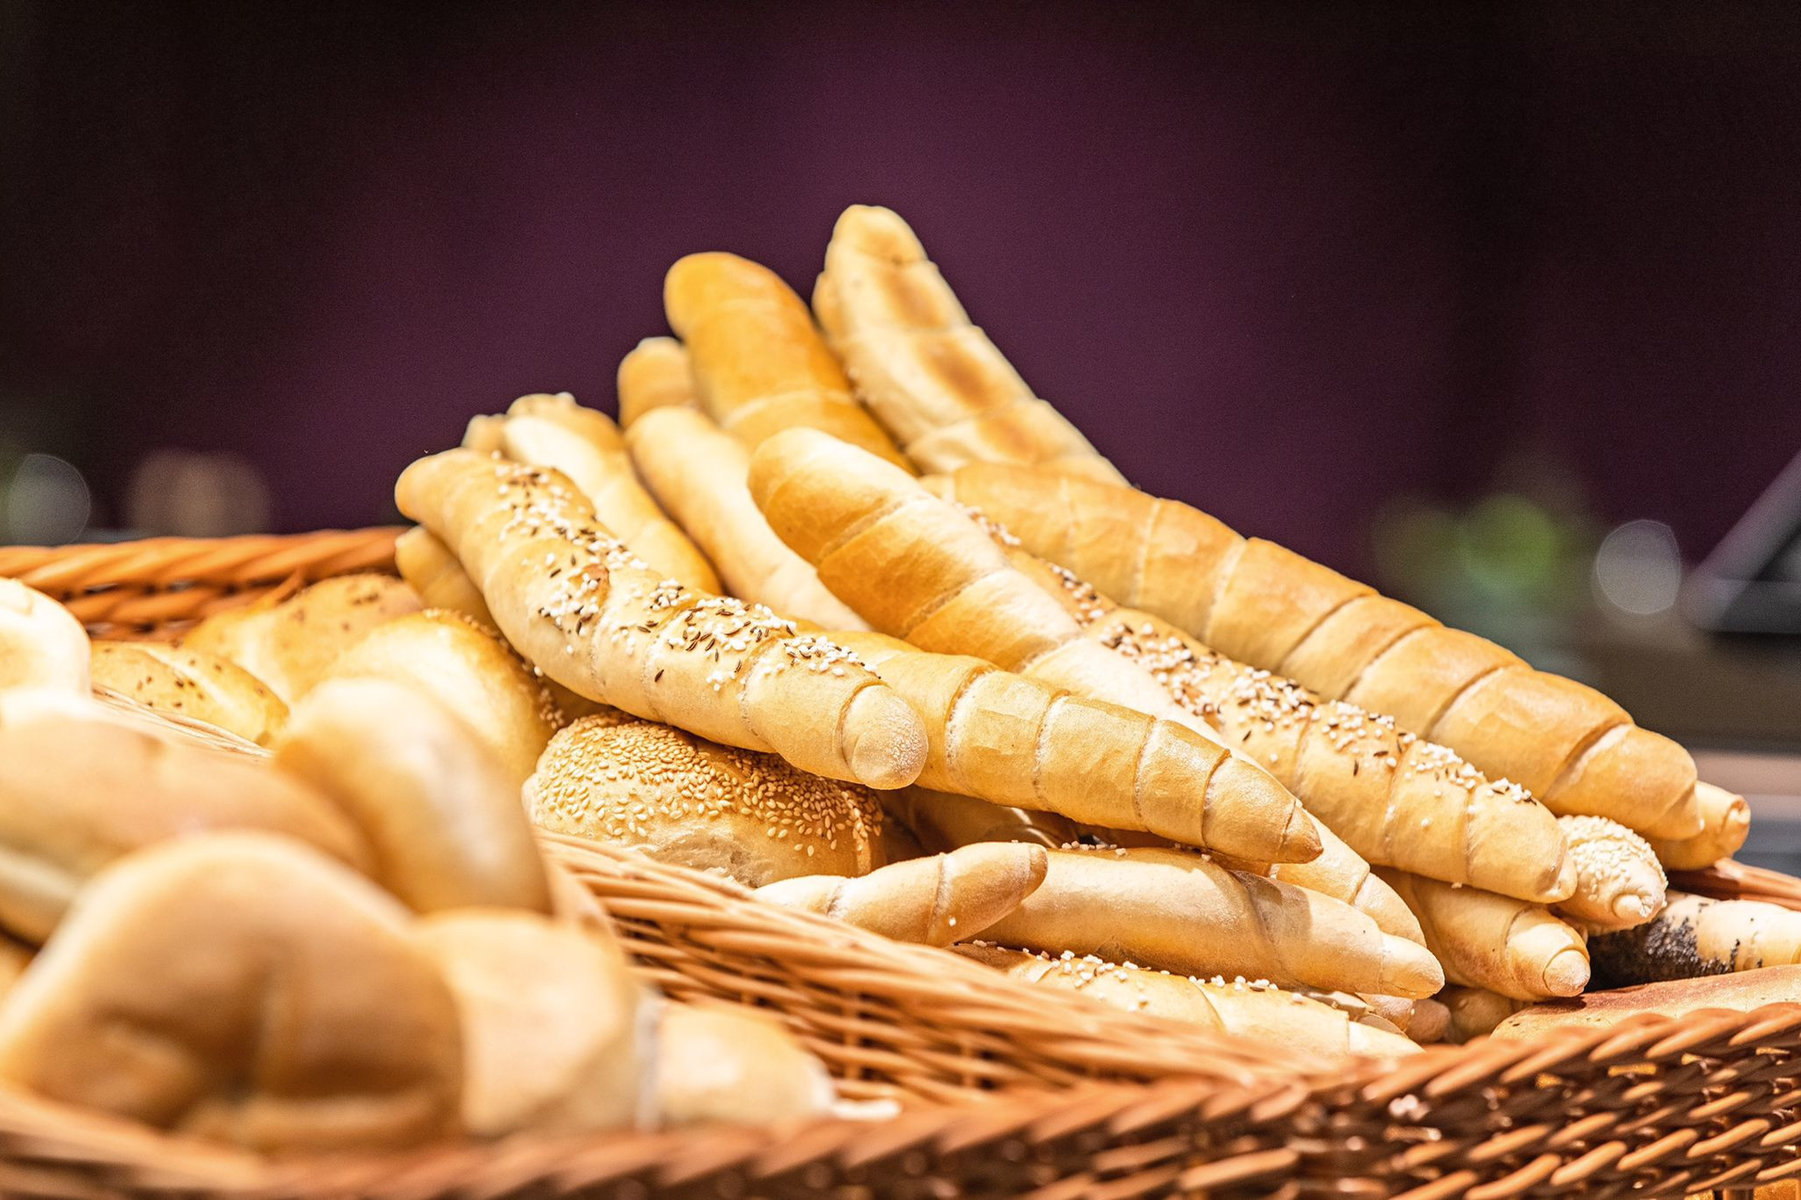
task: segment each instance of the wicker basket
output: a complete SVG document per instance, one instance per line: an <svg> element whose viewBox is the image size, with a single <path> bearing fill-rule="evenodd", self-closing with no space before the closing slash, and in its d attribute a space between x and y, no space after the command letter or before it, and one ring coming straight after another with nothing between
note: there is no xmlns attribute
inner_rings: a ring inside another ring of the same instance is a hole
<svg viewBox="0 0 1801 1200"><path fill-rule="evenodd" d="M1801 1005L1636 1020L1611 1030L1432 1050L1398 1064L1315 1060L1101 1007L1078 996L1028 988L943 951L895 944L825 919L764 906L728 883L587 843L547 838L548 849L608 909L645 975L677 997L756 1005L776 1013L827 1062L848 1097L902 1101L901 1115L879 1122L828 1121L777 1133L737 1130L451 1144L399 1155L270 1162L0 1091L0 1194L65 1198L106 1195L472 1197L511 1195L935 1197L1030 1194L1043 1200L1187 1194L1374 1197L1657 1196L1743 1189L1801 1173ZM362 532L0 551L0 572L62 598L102 637L166 637L199 616L346 571L392 568L393 529ZM1749 882L1709 875L1716 892L1755 890Z"/></svg>

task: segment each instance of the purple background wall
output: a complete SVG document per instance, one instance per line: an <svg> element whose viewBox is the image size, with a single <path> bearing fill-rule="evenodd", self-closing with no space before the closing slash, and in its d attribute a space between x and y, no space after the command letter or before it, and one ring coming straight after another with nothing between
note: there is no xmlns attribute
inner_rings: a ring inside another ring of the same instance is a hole
<svg viewBox="0 0 1801 1200"><path fill-rule="evenodd" d="M0 430L76 461L113 507L130 466L154 445L239 449L265 470L285 529L382 520L393 475L412 455L454 442L466 417L529 390L564 388L611 408L613 367L637 338L662 331L660 276L682 252L730 248L809 286L835 215L848 202L886 202L911 219L974 315L1023 371L1137 481L1343 567L1362 567L1370 516L1399 491L1458 497L1490 487L1507 456L1532 450L1573 464L1605 518L1656 517L1672 523L1690 557L1702 555L1801 444L1801 26L1792 9L1629 5L1277 6L1099 9L1070 5L437 5L409 11L333 2L297 8L48 2L0 5Z"/></svg>

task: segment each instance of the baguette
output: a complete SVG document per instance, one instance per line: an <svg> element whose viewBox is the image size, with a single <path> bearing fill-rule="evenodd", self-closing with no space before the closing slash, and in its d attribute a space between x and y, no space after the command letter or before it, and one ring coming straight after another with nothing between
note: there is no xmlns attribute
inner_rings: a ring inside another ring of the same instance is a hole
<svg viewBox="0 0 1801 1200"><path fill-rule="evenodd" d="M835 1101L835 1088L823 1065L770 1016L745 1006L674 1004L664 1005L659 1024L654 1074L658 1123L671 1128L708 1124L767 1125L796 1122L828 1112Z"/></svg>
<svg viewBox="0 0 1801 1200"><path fill-rule="evenodd" d="M913 233L900 217L884 207L852 206L838 218L814 296L814 309L836 354L843 360L857 394L915 461L929 471L949 471L967 462L996 461L1035 463L1115 481L1122 477L1069 422L1033 393L983 332L974 326Z"/></svg>
<svg viewBox="0 0 1801 1200"><path fill-rule="evenodd" d="M1428 996L1444 984L1439 966L1421 945L1383 933L1367 915L1345 904L1298 887L1230 871L1197 854L1153 849L1117 849L1096 851L1050 851L1046 880L1012 913L988 929L987 938L998 943L1057 953L1064 951L1144 964L1187 975L1263 978L1278 986L1368 992L1409 997Z"/></svg>
<svg viewBox="0 0 1801 1200"><path fill-rule="evenodd" d="M813 568L785 545L768 526L748 492L749 453L701 411L671 407L645 414L626 434L632 458L650 490L715 563L727 592L748 602L764 604L776 612L835 630L868 628L861 618L821 584Z"/></svg>
<svg viewBox="0 0 1801 1200"><path fill-rule="evenodd" d="M1076 992L1117 1008L1182 1022L1307 1053L1398 1057L1417 1052L1418 1047L1398 1034L1355 1021L1344 1012L1301 995L1259 983L1208 981L1088 956L1049 956L982 943L957 947L957 953L1031 984Z"/></svg>
<svg viewBox="0 0 1801 1200"><path fill-rule="evenodd" d="M578 405L569 393L526 395L511 404L501 429L504 455L520 463L560 471L591 504L597 520L652 567L692 589L718 592L720 582L708 559L666 515L637 477L620 430L603 413Z"/></svg>
<svg viewBox="0 0 1801 1200"><path fill-rule="evenodd" d="M735 255L713 252L685 256L672 266L665 277L664 300L668 323L685 344L697 393L710 416L751 450L774 433L793 427L817 428L858 446L902 469L911 469L899 449L853 395L842 368L821 337L804 302L779 277L765 267Z"/></svg>
<svg viewBox="0 0 1801 1200"><path fill-rule="evenodd" d="M273 758L278 767L330 797L357 825L375 851L375 878L410 907L419 912L475 906L549 911L549 892L544 867L519 800L519 789L496 758L453 711L422 691L383 678L353 677L327 679L296 707Z"/></svg>
<svg viewBox="0 0 1801 1200"><path fill-rule="evenodd" d="M1498 1027L1515 1013L1529 1006L1528 1002L1510 998L1482 988L1450 986L1439 997L1449 1011L1450 1019L1445 1040L1459 1044L1494 1033Z"/></svg>
<svg viewBox="0 0 1801 1200"><path fill-rule="evenodd" d="M1720 859L1733 857L1744 844L1748 835L1750 822L1749 805L1743 797L1703 781L1696 784L1696 798L1703 823L1701 832L1684 839L1648 839L1651 848L1665 867L1674 870L1700 870L1710 867Z"/></svg>
<svg viewBox="0 0 1801 1200"><path fill-rule="evenodd" d="M1491 782L1449 750L1396 729L1393 720L1338 701L1326 701L1296 683L1225 658L1153 614L1118 607L1070 572L1014 552L1014 563L1062 596L1090 638L1148 669L1186 710L1215 720L1225 740L1265 767L1357 855L1369 862L1542 903L1568 898L1577 887L1575 864L1565 858L1563 836L1553 815L1516 784Z"/></svg>
<svg viewBox="0 0 1801 1200"><path fill-rule="evenodd" d="M1020 844L992 843L967 846L947 853L884 867L860 878L819 875L791 878L757 888L756 897L773 903L830 916L898 941L940 946L978 935L1014 909L1042 882L1049 864L1043 847Z"/></svg>
<svg viewBox="0 0 1801 1200"><path fill-rule="evenodd" d="M414 526L397 537L395 551L396 565L402 578L417 594L426 608L458 612L490 629L499 629L478 589L445 544L423 526Z"/></svg>
<svg viewBox="0 0 1801 1200"><path fill-rule="evenodd" d="M1320 854L1320 835L1292 797L1264 772L1182 726L1118 706L1081 698L1028 677L1014 675L974 658L924 653L883 634L833 635L923 716L930 749L917 785L1065 816L1084 823L1152 832L1170 840L1263 860L1310 860Z"/></svg>
<svg viewBox="0 0 1801 1200"><path fill-rule="evenodd" d="M255 743L266 745L278 736L288 717L288 706L264 684L232 661L190 648L150 642L103 642L94 643L91 668L93 682L155 711L175 713L214 725Z"/></svg>
<svg viewBox="0 0 1801 1200"><path fill-rule="evenodd" d="M399 507L446 541L478 586L509 641L547 675L585 697L731 745L774 753L812 773L889 789L916 779L928 749L921 720L908 704L840 647L819 636L798 634L793 624L737 601L703 597L661 579L597 526L587 505L559 475L452 450L411 464L396 485Z"/></svg>
<svg viewBox="0 0 1801 1200"><path fill-rule="evenodd" d="M1422 945L1426 944L1418 919L1391 886L1375 874L1374 868L1325 825L1314 820L1314 831L1321 844L1321 853L1311 861L1273 863L1240 860L1222 855L1214 855L1224 867L1241 872L1258 875L1313 892L1348 905L1368 915L1384 933Z"/></svg>
<svg viewBox="0 0 1801 1200"><path fill-rule="evenodd" d="M1607 1028L1648 1014L1679 1018L1704 1010L1750 1012L1771 1004L1793 1004L1801 991L1801 967L1783 965L1750 972L1660 982L1590 993L1575 998L1528 1007L1507 1017L1494 1031L1496 1038L1540 1039L1559 1030Z"/></svg>
<svg viewBox="0 0 1801 1200"><path fill-rule="evenodd" d="M402 581L383 575L357 574L325 579L280 602L229 610L207 617L181 638L179 645L230 659L262 682L291 707L326 675L338 656L382 623L423 609L418 596Z"/></svg>
<svg viewBox="0 0 1801 1200"><path fill-rule="evenodd" d="M671 337L652 337L641 340L622 360L617 373L619 425L628 431L643 415L658 408L671 407L698 409L702 406L695 388L687 352L680 342Z"/></svg>
<svg viewBox="0 0 1801 1200"><path fill-rule="evenodd" d="M1516 999L1533 1000L1579 994L1590 979L1589 955L1581 934L1540 905L1381 868L1378 872L1400 895L1419 918L1427 946L1443 966L1445 977L1451 983L1485 988Z"/></svg>
<svg viewBox="0 0 1801 1200"><path fill-rule="evenodd" d="M791 877L824 873L843 876L867 874L874 866L882 819L881 806L866 789L802 773L775 757L712 744L668 726L630 719L587 718L574 723L553 736L523 794L532 823L550 832L628 846L659 860L702 870L716 870L752 888Z"/></svg>
<svg viewBox="0 0 1801 1200"><path fill-rule="evenodd" d="M1286 676L1324 695L1395 717L1403 729L1455 751L1491 778L1517 781L1557 815L1605 815L1649 837L1688 838L1700 830L1693 761L1676 743L1635 726L1622 708L1586 686L1539 671L1489 641L1445 627L1429 617L1274 544L1241 536L1202 512L1125 487L1022 467L976 465L932 484L941 494L978 509L1013 533L1029 552L1065 567L1122 603L1154 613L1236 660Z"/></svg>
<svg viewBox="0 0 1801 1200"><path fill-rule="evenodd" d="M496 1137L525 1130L547 1133L577 1133L632 1127L647 1117L648 1086L641 1081L653 1054L640 1006L648 999L630 977L624 954L614 939L539 915L515 910L468 909L422 917L413 927L412 938L439 968L457 1002L464 1050L462 1126L477 1137Z"/></svg>
<svg viewBox="0 0 1801 1200"><path fill-rule="evenodd" d="M17 580L0 577L0 691L18 688L44 688L80 698L90 694L90 642L85 628L61 603Z"/></svg>
<svg viewBox="0 0 1801 1200"><path fill-rule="evenodd" d="M1648 922L1664 906L1667 882L1663 869L1646 840L1617 823L1598 817L1559 817L1571 858L1576 867L1578 883L1575 894L1553 905L1553 912L1591 933L1629 928Z"/></svg>
<svg viewBox="0 0 1801 1200"><path fill-rule="evenodd" d="M559 723L556 707L544 685L495 633L456 613L432 609L380 625L335 662L328 678L375 678L400 683L442 705L460 719L503 769L514 793L529 776Z"/></svg>
<svg viewBox="0 0 1801 1200"><path fill-rule="evenodd" d="M1589 945L1598 985L1616 987L1736 972L1801 963L1801 913L1761 901L1719 900L1671 891L1668 905L1651 921L1631 929L1593 936Z"/></svg>
<svg viewBox="0 0 1801 1200"><path fill-rule="evenodd" d="M41 703L42 693L11 693L0 731L0 928L27 942L43 943L88 879L125 854L163 840L218 828L260 830L296 839L363 872L371 868L371 849L357 828L321 794L253 759L218 753L186 739L165 738L152 730L119 721L91 700L69 705Z"/></svg>
<svg viewBox="0 0 1801 1200"><path fill-rule="evenodd" d="M463 1060L454 1001L436 966L409 940L407 911L368 882L290 839L247 833L213 833L175 839L120 859L86 888L55 937L0 1006L0 1081L57 1101L260 1152L315 1153L398 1148L436 1140L457 1131Z"/></svg>

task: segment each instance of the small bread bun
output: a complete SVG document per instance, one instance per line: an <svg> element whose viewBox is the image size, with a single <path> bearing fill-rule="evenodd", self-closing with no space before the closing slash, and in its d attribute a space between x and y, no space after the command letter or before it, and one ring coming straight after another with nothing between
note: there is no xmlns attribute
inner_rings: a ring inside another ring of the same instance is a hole
<svg viewBox="0 0 1801 1200"><path fill-rule="evenodd" d="M421 610L422 603L412 589L399 579L377 574L354 574L323 580L276 604L229 610L206 618L184 636L180 644L230 659L259 679L291 706L326 675L338 656L382 623Z"/></svg>
<svg viewBox="0 0 1801 1200"><path fill-rule="evenodd" d="M439 966L457 1000L462 1025L465 1059L463 1123L476 1136L498 1136L522 1130L574 1133L637 1125L644 1102L641 1074L648 1064L647 1029L639 1014L641 990L632 980L619 945L599 933L541 915L513 910L467 909L420 918L413 936Z"/></svg>
<svg viewBox="0 0 1801 1200"><path fill-rule="evenodd" d="M767 1125L800 1120L826 1112L835 1100L835 1089L823 1065L773 1019L749 1009L670 1003L664 1008L660 1023L656 1069L656 1098L662 1124L670 1127L714 1123Z"/></svg>
<svg viewBox="0 0 1801 1200"><path fill-rule="evenodd" d="M541 681L499 637L458 612L431 610L392 620L375 629L337 659L329 676L384 678L412 687L439 701L458 716L504 766L515 790L531 775L539 757L557 727L557 711Z"/></svg>
<svg viewBox="0 0 1801 1200"><path fill-rule="evenodd" d="M159 844L118 861L85 889L55 937L0 1006L0 1079L49 1098L262 1152L401 1148L454 1132L461 1093L461 1056L456 1005L434 962L408 936L408 913L378 888L295 841L262 834L200 834Z"/></svg>
<svg viewBox="0 0 1801 1200"><path fill-rule="evenodd" d="M89 662L91 645L84 627L66 608L42 593L14 579L0 577L0 690L15 688L43 688L86 697L90 690Z"/></svg>
<svg viewBox="0 0 1801 1200"><path fill-rule="evenodd" d="M807 774L771 755L722 746L655 722L589 716L553 736L524 792L532 821L547 831L629 846L659 860L693 868L719 870L751 888L801 875L863 875L873 868L881 824L881 807L868 789Z"/></svg>
<svg viewBox="0 0 1801 1200"><path fill-rule="evenodd" d="M262 682L230 660L195 649L155 643L102 641L93 645L92 681L154 710L175 713L203 721L265 746L286 726L288 706Z"/></svg>
<svg viewBox="0 0 1801 1200"><path fill-rule="evenodd" d="M361 829L375 855L374 877L416 912L465 907L497 907L549 912L550 898L544 867L515 785L488 749L452 711L423 691L384 679L352 677L327 679L295 707L285 734L275 747L275 764L328 796Z"/></svg>
<svg viewBox="0 0 1801 1200"><path fill-rule="evenodd" d="M256 829L294 837L357 869L370 867L369 848L357 830L326 798L261 762L165 737L115 716L90 700L29 705L14 702L39 693L11 693L0 730L0 890L0 927L31 943L47 938L84 882L123 854L171 837L214 829Z"/></svg>

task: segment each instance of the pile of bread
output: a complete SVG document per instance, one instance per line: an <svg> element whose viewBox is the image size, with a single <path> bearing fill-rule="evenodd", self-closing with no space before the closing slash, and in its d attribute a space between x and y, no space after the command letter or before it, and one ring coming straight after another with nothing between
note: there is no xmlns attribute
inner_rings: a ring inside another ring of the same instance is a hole
<svg viewBox="0 0 1801 1200"><path fill-rule="evenodd" d="M404 1141L457 1124L476 1132L814 1111L830 1098L816 1065L771 1029L752 1047L625 982L619 949L539 860L528 828L625 845L662 860L730 875L764 899L954 951L1024 981L1314 1052L1402 1055L1423 1042L1534 1028L1532 1003L1609 987L1801 960L1801 915L1669 892L1665 872L1729 857L1747 834L1745 801L1698 780L1690 757L1599 694L1185 505L1140 493L1020 377L968 317L906 223L885 208L852 207L837 223L810 307L771 271L728 253L684 257L665 280L671 337L643 341L618 369L620 425L567 395L534 394L470 423L464 445L414 462L398 479L400 580L351 576L201 622L176 646L96 645L91 670L103 688L271 746L267 768L178 747L86 699L87 639L41 597L12 591L0 712L0 928L43 951L0 1003L0 1078L56 1096L261 1147ZM748 1057L759 1087L679 1085Z"/></svg>

